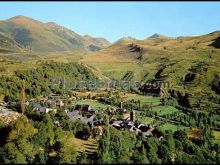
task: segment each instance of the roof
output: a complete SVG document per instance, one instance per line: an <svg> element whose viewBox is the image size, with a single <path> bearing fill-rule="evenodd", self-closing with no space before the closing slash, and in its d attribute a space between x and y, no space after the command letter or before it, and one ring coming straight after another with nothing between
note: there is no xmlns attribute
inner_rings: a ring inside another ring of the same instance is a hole
<svg viewBox="0 0 220 165"><path fill-rule="evenodd" d="M91 106L87 104L82 104L82 106L87 107Z"/></svg>
<svg viewBox="0 0 220 165"><path fill-rule="evenodd" d="M147 132L148 131L148 127L144 125L142 125L137 128L139 129L143 132Z"/></svg>
<svg viewBox="0 0 220 165"><path fill-rule="evenodd" d="M38 110L41 112L45 112L47 108L46 107L42 107Z"/></svg>
<svg viewBox="0 0 220 165"><path fill-rule="evenodd" d="M155 130L155 128L150 128L151 129L147 130L151 132Z"/></svg>
<svg viewBox="0 0 220 165"><path fill-rule="evenodd" d="M34 107L39 109L43 107L42 106L40 103L34 103L33 105Z"/></svg>
<svg viewBox="0 0 220 165"><path fill-rule="evenodd" d="M127 111L125 109L121 108L117 108L116 111Z"/></svg>
<svg viewBox="0 0 220 165"><path fill-rule="evenodd" d="M143 132L144 137L145 136L148 136L153 135L152 132L148 131L147 132Z"/></svg>
<svg viewBox="0 0 220 165"><path fill-rule="evenodd" d="M114 122L114 123L119 124L123 123L121 122L123 121L117 120L115 121Z"/></svg>
<svg viewBox="0 0 220 165"><path fill-rule="evenodd" d="M47 107L42 106L40 103L34 103L33 106L39 110L41 112L45 112L47 108Z"/></svg>
<svg viewBox="0 0 220 165"><path fill-rule="evenodd" d="M113 123L112 126L120 127L120 125L116 123Z"/></svg>
<svg viewBox="0 0 220 165"><path fill-rule="evenodd" d="M91 109L87 111L91 111L95 112L97 110L93 109Z"/></svg>

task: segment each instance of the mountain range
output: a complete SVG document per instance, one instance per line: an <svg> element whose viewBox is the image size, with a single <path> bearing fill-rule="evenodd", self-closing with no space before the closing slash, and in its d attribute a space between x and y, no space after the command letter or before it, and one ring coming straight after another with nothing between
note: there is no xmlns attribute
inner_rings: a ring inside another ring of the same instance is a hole
<svg viewBox="0 0 220 165"><path fill-rule="evenodd" d="M200 36L190 37L180 37L174 38L170 37L160 34L156 33L149 37L143 40L138 40L134 38L130 37L125 37L120 39L112 44L104 38L95 38L91 36L87 35L82 36L69 29L59 25L54 22L43 23L41 22L25 16L19 15L6 20L0 21L0 52L23 52L27 51L38 52L61 52L65 51L82 52L91 52L100 50L105 48L109 49L109 46L117 47L124 43L129 42L133 43L134 42L143 47L146 47L154 49L187 49L208 48L212 47L216 48L220 48L220 32L218 31L208 34Z"/></svg>
<svg viewBox="0 0 220 165"><path fill-rule="evenodd" d="M0 21L0 51L24 51L45 52L68 51L76 51L80 52L95 51L99 50L110 45L110 42L103 38L95 38L88 35L82 36L78 34L73 31L68 29L53 22L43 23L28 17L19 15L3 21Z"/></svg>

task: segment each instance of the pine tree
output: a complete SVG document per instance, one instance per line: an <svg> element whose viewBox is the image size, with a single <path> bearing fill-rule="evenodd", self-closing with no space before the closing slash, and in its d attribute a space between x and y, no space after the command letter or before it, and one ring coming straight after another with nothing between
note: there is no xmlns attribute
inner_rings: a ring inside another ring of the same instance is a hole
<svg viewBox="0 0 220 165"><path fill-rule="evenodd" d="M23 78L22 83L21 95L20 106L20 110L22 114L24 114L25 108L26 97L25 90L25 81Z"/></svg>
<svg viewBox="0 0 220 165"><path fill-rule="evenodd" d="M101 157L101 163L105 163L107 164L111 163L109 152L110 144L110 140L109 125L109 120L107 115L105 115L103 120L104 120L105 127L103 133L101 141L101 146L102 150Z"/></svg>

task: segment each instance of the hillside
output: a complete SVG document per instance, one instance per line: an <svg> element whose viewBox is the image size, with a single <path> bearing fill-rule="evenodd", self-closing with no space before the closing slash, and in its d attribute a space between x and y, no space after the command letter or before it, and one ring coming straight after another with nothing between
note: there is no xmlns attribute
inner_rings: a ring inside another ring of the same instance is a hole
<svg viewBox="0 0 220 165"><path fill-rule="evenodd" d="M18 52L22 51L23 47L15 41L13 40L15 39L13 39L1 32L0 33L0 44L1 42L0 47L0 52L3 53L7 53L15 51Z"/></svg>
<svg viewBox="0 0 220 165"><path fill-rule="evenodd" d="M108 47L97 52L85 56L81 61L82 62L89 64L104 74L112 79L135 81L140 81L143 83L164 83L168 82L172 85L170 89L165 89L166 91L160 89L156 90L148 90L144 84L141 88L142 92L158 95L164 94L169 95L177 99L179 103L183 106L194 108L203 111L211 111L218 113L220 98L219 94L220 92L220 71L220 55L219 43L220 32L217 31L212 33L200 36L172 38L159 36L159 37L148 38L144 40L135 40L131 38L126 38L122 39Z"/></svg>
<svg viewBox="0 0 220 165"><path fill-rule="evenodd" d="M121 39L114 43L110 46L97 52L93 53L85 58L85 61L89 61L95 59L97 58L95 57L100 57L99 62L102 58L102 61L106 61L105 60L109 61L109 58L115 59L115 58L127 60L137 60L142 58L142 57L154 54L154 55L158 54L160 55L167 54L167 52L172 51L170 52L177 51L186 51L203 50L219 48L220 46L219 37L220 39L220 32L218 31L212 33L200 36L192 37L181 37L175 38L167 37L163 35L155 34L148 38L144 40L138 40L130 37L124 38ZM106 59L101 56L107 56L111 56L107 58ZM88 60L86 59L89 58Z"/></svg>
<svg viewBox="0 0 220 165"><path fill-rule="evenodd" d="M9 44L13 47L10 48L15 51L17 50L17 45L21 45L24 50L30 50L36 52L45 52L68 51L76 51L81 53L83 52L100 50L102 48L107 47L110 43L106 40L102 38L95 38L86 36L82 36L68 29L53 22L45 23L41 22L25 16L16 16L7 20L0 21L0 32L5 36L10 36L10 38L14 44ZM1 46L6 49L10 46L1 42ZM2 41L2 35L0 35Z"/></svg>

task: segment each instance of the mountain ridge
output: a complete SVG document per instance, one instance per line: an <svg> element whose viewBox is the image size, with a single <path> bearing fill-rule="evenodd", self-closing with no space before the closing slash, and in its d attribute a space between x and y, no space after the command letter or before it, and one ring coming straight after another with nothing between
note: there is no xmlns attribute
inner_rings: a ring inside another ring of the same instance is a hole
<svg viewBox="0 0 220 165"><path fill-rule="evenodd" d="M158 33L155 33L149 37L148 38L148 39L159 38L172 38Z"/></svg>
<svg viewBox="0 0 220 165"><path fill-rule="evenodd" d="M82 36L69 29L54 22L50 22L44 23L29 17L19 15L8 19L0 21L0 32L6 35L11 37L16 43L22 46L24 50L30 50L36 52L47 52L66 51L73 50L79 53L81 52L92 51L90 47L93 46L99 50L110 45L110 42L105 39L101 38L90 37L89 39ZM16 47L14 50L17 51Z"/></svg>

